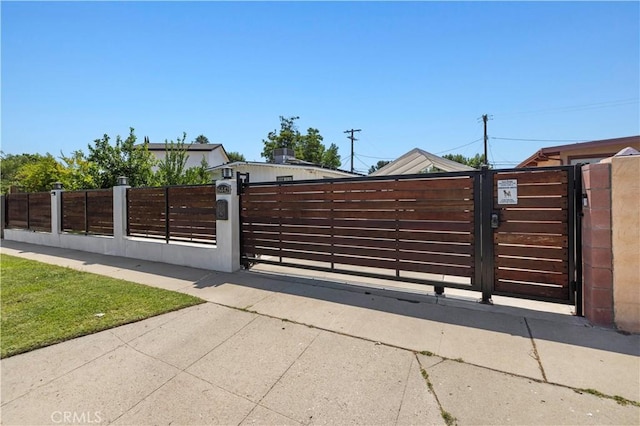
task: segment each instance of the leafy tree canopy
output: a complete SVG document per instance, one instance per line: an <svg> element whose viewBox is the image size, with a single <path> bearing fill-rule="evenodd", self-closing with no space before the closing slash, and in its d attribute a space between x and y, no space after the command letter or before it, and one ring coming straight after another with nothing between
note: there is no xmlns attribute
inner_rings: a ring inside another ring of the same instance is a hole
<svg viewBox="0 0 640 426"><path fill-rule="evenodd" d="M91 170L95 184L99 188L109 188L115 186L120 175L128 177L130 186L147 186L153 183L154 174L152 168L156 162L155 157L148 151L148 142L138 146L135 145L136 139L134 128L130 128L129 136L123 141L119 135L116 138L115 145L110 145L110 137L106 134L100 139L96 139L93 145L88 145L89 153L88 160L96 165Z"/></svg>
<svg viewBox="0 0 640 426"><path fill-rule="evenodd" d="M477 169L480 169L483 164L486 164L485 159L483 154L476 154L472 157L466 157L460 154L447 154L442 157L459 163L464 164Z"/></svg>
<svg viewBox="0 0 640 426"><path fill-rule="evenodd" d="M244 155L238 152L232 151L231 151L227 153L228 159L229 157L229 162L246 161L246 159Z"/></svg>
<svg viewBox="0 0 640 426"><path fill-rule="evenodd" d="M190 144L185 144L186 137L186 133L183 132L182 138L178 137L175 142L165 140L165 155L163 159L159 161L157 170L154 177L154 183L161 186L178 185L204 184L210 183L211 178L207 170L208 164L205 158L203 157L199 166L186 168L186 164L189 157L188 152Z"/></svg>
<svg viewBox="0 0 640 426"><path fill-rule="evenodd" d="M25 165L30 163L34 163L40 160L43 156L39 154L30 154L26 153L20 154L6 154L0 151L0 189L2 193L7 193L11 185L18 185L17 175L20 169Z"/></svg>
<svg viewBox="0 0 640 426"><path fill-rule="evenodd" d="M264 145L261 156L269 162L274 162L274 150L278 148L288 148L293 150L298 159L331 168L338 168L341 164L337 146L332 143L328 149L323 143L323 138L318 129L309 127L306 134L301 134L294 122L300 118L298 116L286 117L280 115L280 131L275 130L269 133L266 140L262 141Z"/></svg>
<svg viewBox="0 0 640 426"><path fill-rule="evenodd" d="M198 144L208 144L210 143L207 137L206 136L201 134L194 139L193 143Z"/></svg>
<svg viewBox="0 0 640 426"><path fill-rule="evenodd" d="M369 169L368 174L371 174L376 171L380 169L390 163L390 161L386 160L379 160L376 164L371 166Z"/></svg>
<svg viewBox="0 0 640 426"><path fill-rule="evenodd" d="M21 189L26 192L41 192L51 190L55 182L60 181L63 171L63 167L51 154L47 154L37 159L37 161L24 164L19 170L16 175L16 179Z"/></svg>

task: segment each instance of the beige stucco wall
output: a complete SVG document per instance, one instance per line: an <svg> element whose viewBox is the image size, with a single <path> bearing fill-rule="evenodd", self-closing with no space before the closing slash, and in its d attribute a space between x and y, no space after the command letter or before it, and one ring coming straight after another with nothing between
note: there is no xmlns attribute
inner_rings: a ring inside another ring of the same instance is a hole
<svg viewBox="0 0 640 426"><path fill-rule="evenodd" d="M619 329L631 332L640 332L640 156L629 156L611 158L612 194L612 228L614 315L616 324Z"/></svg>

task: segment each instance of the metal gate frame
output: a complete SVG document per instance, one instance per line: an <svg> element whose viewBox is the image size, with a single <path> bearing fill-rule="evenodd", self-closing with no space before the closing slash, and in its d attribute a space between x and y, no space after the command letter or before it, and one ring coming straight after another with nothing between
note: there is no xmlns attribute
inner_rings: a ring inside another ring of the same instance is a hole
<svg viewBox="0 0 640 426"><path fill-rule="evenodd" d="M506 169L482 169L483 188L482 193L482 228L483 276L482 281L484 286L483 295L483 300L488 301L493 294L497 295L550 302L574 305L578 316L582 316L582 253L581 242L582 192L581 165L530 168ZM494 213L494 197L493 188L495 176L501 173L528 172L540 172L542 171L563 171L567 173L566 195L567 199L567 234L568 242L567 255L568 269L567 273L568 297L563 299L506 292L495 291L495 282L494 229L491 225L491 220Z"/></svg>
<svg viewBox="0 0 640 426"><path fill-rule="evenodd" d="M238 180L239 193L241 206L239 215L241 262L247 270L252 263L263 263L329 272L430 285L434 286L436 293L442 294L445 287L476 291L482 292L482 303L491 303L492 294L575 305L577 315L582 315L581 224L581 214L582 210L580 165L537 168L507 169L489 169L485 167L477 171L465 172L437 173L429 174L435 177L447 177L466 176L473 177L474 217L474 275L470 285L450 282L437 281L364 272L356 272L341 268L326 267L270 260L247 255L245 251L242 223L242 207L244 190L251 186L316 184L336 182L385 181L425 178L425 175L400 175L396 176L306 180L300 181L250 183L248 179ZM491 226L491 217L493 213L494 196L493 192L494 176L499 173L512 172L542 171L543 170L562 170L567 172L567 190L568 268L569 298L563 300L512 293L496 292L494 282L494 232Z"/></svg>

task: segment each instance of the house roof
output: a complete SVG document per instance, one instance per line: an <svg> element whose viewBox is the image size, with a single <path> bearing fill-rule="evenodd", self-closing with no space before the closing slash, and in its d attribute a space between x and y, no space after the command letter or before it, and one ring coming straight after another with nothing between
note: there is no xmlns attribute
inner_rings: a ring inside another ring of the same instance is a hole
<svg viewBox="0 0 640 426"><path fill-rule="evenodd" d="M420 173L430 168L436 168L447 172L475 170L472 167L443 158L418 148L415 148L381 168L372 173L371 176L380 176L404 174L413 174Z"/></svg>
<svg viewBox="0 0 640 426"><path fill-rule="evenodd" d="M257 162L247 161L238 161L211 167L208 170L212 171L228 167L233 168L242 165L258 166L276 168L294 168L313 169L336 172L342 174L346 177L363 176L362 174L343 170L330 168L315 164L297 160L296 162L292 163L287 162L282 164L276 163Z"/></svg>
<svg viewBox="0 0 640 426"><path fill-rule="evenodd" d="M190 151L212 151L222 147L222 144L198 144L192 143L194 144L185 144L189 152ZM166 143L148 143L147 147L149 151L165 151L166 147Z"/></svg>
<svg viewBox="0 0 640 426"><path fill-rule="evenodd" d="M622 144L631 146L631 145L640 143L640 136L633 136L618 138L600 140L556 146L542 148L515 167L527 167L533 165L537 165L538 162L546 160L550 155L558 155L562 152L568 152L600 147L605 148Z"/></svg>

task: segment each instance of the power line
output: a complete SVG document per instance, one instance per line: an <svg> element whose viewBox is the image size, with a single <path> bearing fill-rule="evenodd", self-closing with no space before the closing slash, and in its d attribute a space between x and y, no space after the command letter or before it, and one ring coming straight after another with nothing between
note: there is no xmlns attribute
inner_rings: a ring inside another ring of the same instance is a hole
<svg viewBox="0 0 640 426"><path fill-rule="evenodd" d="M496 163L495 161L496 159L491 147L491 145L489 142L488 146L490 154L494 161L493 162L494 166ZM486 158L487 164L489 164L489 162L488 158Z"/></svg>
<svg viewBox="0 0 640 426"><path fill-rule="evenodd" d="M467 146L471 145L480 141L484 139L482 138L480 138L473 141L463 145L446 150L435 153L437 155L453 151Z"/></svg>
<svg viewBox="0 0 640 426"><path fill-rule="evenodd" d="M370 166L366 164L363 160L359 158L359 156L354 154L355 158L364 166L365 166L365 170L368 170Z"/></svg>
<svg viewBox="0 0 640 426"><path fill-rule="evenodd" d="M537 139L515 138L493 137L490 138L492 139L499 140L520 141L543 142L583 142L588 140L586 139Z"/></svg>
<svg viewBox="0 0 640 426"><path fill-rule="evenodd" d="M551 108L503 114L497 114L501 117L507 117L531 114L539 114L559 112L570 112L583 110L604 108L628 105L639 103L640 98L636 97L634 98L629 98L595 103Z"/></svg>
<svg viewBox="0 0 640 426"><path fill-rule="evenodd" d="M361 154L358 155L361 157L372 159L383 160L394 160L394 158L386 157L379 157L369 156Z"/></svg>

